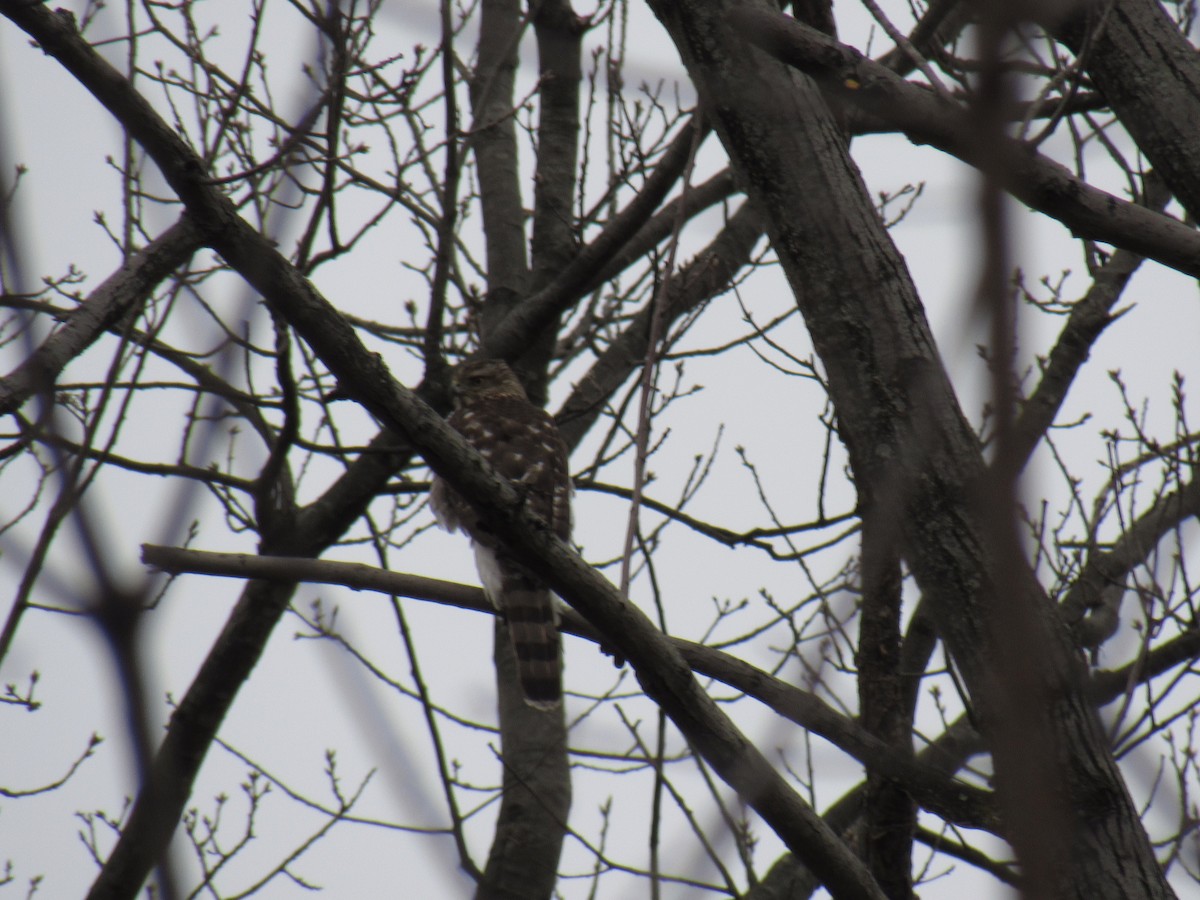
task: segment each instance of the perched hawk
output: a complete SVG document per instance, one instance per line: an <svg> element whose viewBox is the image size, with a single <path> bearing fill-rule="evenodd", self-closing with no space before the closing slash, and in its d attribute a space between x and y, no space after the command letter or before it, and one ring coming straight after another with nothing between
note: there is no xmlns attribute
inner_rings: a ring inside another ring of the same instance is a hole
<svg viewBox="0 0 1200 900"><path fill-rule="evenodd" d="M549 414L530 402L516 375L502 360L468 360L455 370L453 382L455 409L447 420L501 475L509 479L522 494L528 509L550 526L558 537L567 541L571 531L571 486L566 446ZM526 701L535 707L552 708L561 701L561 662L555 598L539 580L507 555L500 541L487 530L471 507L441 479L435 477L431 491L431 506L440 525L451 532L461 529L471 537L479 575L490 601L503 614L509 628Z"/></svg>

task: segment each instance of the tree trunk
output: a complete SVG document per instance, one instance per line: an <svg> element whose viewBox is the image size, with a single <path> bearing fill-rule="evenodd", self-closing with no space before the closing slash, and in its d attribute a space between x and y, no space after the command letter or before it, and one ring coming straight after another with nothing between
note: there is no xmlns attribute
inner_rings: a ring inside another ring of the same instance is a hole
<svg viewBox="0 0 1200 900"><path fill-rule="evenodd" d="M514 306L553 277L574 251L570 230L578 126L579 30L566 0L544 4L535 19L543 84L535 198L532 271L526 266L525 225L513 111L520 38L525 25L519 0L484 0L478 49L479 64L472 92L476 123L487 123L474 144L487 243L488 291L479 319L481 346ZM494 632L503 784L496 829L476 896L481 900L550 898L554 889L571 800L565 709L539 711L525 704L506 627L498 621ZM558 327L552 321L527 343L528 350L513 364L534 401L544 405L548 365Z"/></svg>
<svg viewBox="0 0 1200 900"><path fill-rule="evenodd" d="M1104 733L1083 689L1083 667L1064 628L1024 560L998 559L994 539L1013 523L989 521L981 503L988 477L977 439L961 412L904 262L883 227L818 90L810 80L755 51L730 31L723 2L650 2L672 35L744 188L766 218L770 236L828 375L829 388L857 483L902 512L900 544L961 672L992 748L1007 832L1021 860L1029 896L1112 898L1172 896L1108 747Z"/></svg>
<svg viewBox="0 0 1200 900"><path fill-rule="evenodd" d="M1162 4L1151 0L1120 0L1114 3L1082 3L1079 14L1051 28L1057 38L1083 60L1085 69L1133 139L1193 218L1200 215L1200 67L1195 50L1168 16Z"/></svg>

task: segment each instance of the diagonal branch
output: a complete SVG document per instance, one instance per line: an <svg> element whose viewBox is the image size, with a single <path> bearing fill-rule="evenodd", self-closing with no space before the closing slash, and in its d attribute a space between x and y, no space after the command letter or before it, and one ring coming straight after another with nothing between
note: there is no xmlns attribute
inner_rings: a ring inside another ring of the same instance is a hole
<svg viewBox="0 0 1200 900"><path fill-rule="evenodd" d="M696 132L695 118L689 118L662 156L636 196L620 213L610 219L598 236L587 245L555 279L514 308L488 337L485 350L489 356L511 359L523 348L529 337L578 299L598 275L648 220L683 173ZM701 138L709 131L708 126L702 124Z"/></svg>
<svg viewBox="0 0 1200 900"><path fill-rule="evenodd" d="M1125 582L1131 570L1145 562L1148 554L1166 534L1180 525L1186 518L1200 516L1200 479L1194 479L1176 490L1158 498L1152 506L1127 528L1109 551L1092 555L1059 606L1062 616L1076 631L1076 638L1083 647L1095 647L1110 637L1117 627L1120 602L1125 594Z"/></svg>
<svg viewBox="0 0 1200 900"><path fill-rule="evenodd" d="M992 508L981 502L986 475L978 439L963 416L904 261L884 230L817 84L747 47L735 26L756 6L753 20L788 26L816 39L816 35L768 10L769 3L738 0L648 0L673 38L747 193L763 213L772 242L820 356L855 482L883 496L895 496L905 559L930 603L941 635L958 665L992 746L999 797L1025 876L1045 876L1045 884L1029 883L1029 891L1066 896L1170 896L1170 889L1084 689L1083 671L1064 628L1025 559L998 558L993 534L1010 523L995 521ZM1152 229L1166 223L1194 249L1200 240L1180 224L1138 208L1133 215ZM835 42L821 41L834 72L843 61L855 63ZM1056 830L1046 827L1048 808L1070 823ZM1119 856L1123 865L1099 869L1096 856ZM1176 254L1200 269L1200 253ZM1102 219L1117 201L1103 194ZM1053 793L1038 788L1054 772Z"/></svg>
<svg viewBox="0 0 1200 900"><path fill-rule="evenodd" d="M623 602L612 585L526 511L514 487L498 481L481 457L410 391L394 381L381 359L364 347L353 328L265 238L238 215L231 201L207 180L202 162L131 85L84 41L67 17L13 0L0 0L0 12L22 27L94 94L121 122L148 153L196 221L210 246L221 254L309 344L350 395L391 428L408 438L434 470L480 511L485 525L500 536L517 561L539 571L549 586L579 609L604 635L607 643L631 663L646 691L718 773L778 833L787 846L817 872L837 897L882 898L881 892L854 855L701 688L678 651L634 605Z"/></svg>
<svg viewBox="0 0 1200 900"><path fill-rule="evenodd" d="M62 369L89 346L109 327L129 311L139 306L172 271L185 263L201 246L200 234L189 218L184 216L130 259L93 291L81 305L67 316L65 323L45 340L32 354L0 382L0 414L12 413L36 392L50 389Z"/></svg>
<svg viewBox="0 0 1200 900"><path fill-rule="evenodd" d="M1130 250L1118 249L1095 274L1092 285L1085 296L1072 306L1070 315L1046 361L1039 384L1021 408L1020 414L1012 427L1012 453L1020 468L1024 466L1054 420L1080 368L1087 359L1095 342L1116 317L1110 312L1144 258ZM1152 209L1162 209L1171 197L1158 178L1151 176L1146 179L1145 205Z"/></svg>
<svg viewBox="0 0 1200 900"><path fill-rule="evenodd" d="M1151 0L1107 0L1103 3L1062 4L1061 11L1071 13L1045 25L1084 63L1087 73L1141 151L1158 171L1193 219L1200 214L1200 168L1197 164L1197 148L1200 144L1200 68L1191 36L1173 22L1164 4ZM1053 20L1052 3L1036 8L1039 14Z"/></svg>
<svg viewBox="0 0 1200 900"><path fill-rule="evenodd" d="M750 202L743 202L712 242L671 279L659 301L664 324L668 326L726 289L738 273L749 261L754 248L763 235L763 221ZM556 417L568 446L574 447L590 429L603 412L604 405L630 374L642 364L649 345L653 305L647 305L634 316L622 331L598 357L564 403Z"/></svg>
<svg viewBox="0 0 1200 900"><path fill-rule="evenodd" d="M1000 185L1021 202L1061 222L1077 235L1125 248L1187 274L1200 277L1200 234L1172 218L1118 198L1085 183L1060 164L1011 139L982 145L969 111L943 96L906 80L854 50L780 14L760 10L738 9L728 15L731 22L746 38L781 61L809 75L843 101L852 102L872 114L892 122L914 142L929 144L995 177Z"/></svg>

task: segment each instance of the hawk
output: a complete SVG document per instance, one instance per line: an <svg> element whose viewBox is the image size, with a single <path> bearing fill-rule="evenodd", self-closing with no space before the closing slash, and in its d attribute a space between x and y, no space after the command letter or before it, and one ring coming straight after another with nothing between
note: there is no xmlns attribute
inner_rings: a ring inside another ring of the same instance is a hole
<svg viewBox="0 0 1200 900"><path fill-rule="evenodd" d="M511 481L524 498L527 509L543 520L560 539L568 540L571 532L571 483L566 446L551 416L530 401L517 377L504 361L484 359L467 361L456 368L453 379L455 408L447 420L501 475ZM561 699L561 659L555 600L548 588L509 556L466 501L441 479L435 476L429 499L438 524L450 532L461 530L471 537L479 575L489 600L507 620L526 703L544 709L556 707Z"/></svg>

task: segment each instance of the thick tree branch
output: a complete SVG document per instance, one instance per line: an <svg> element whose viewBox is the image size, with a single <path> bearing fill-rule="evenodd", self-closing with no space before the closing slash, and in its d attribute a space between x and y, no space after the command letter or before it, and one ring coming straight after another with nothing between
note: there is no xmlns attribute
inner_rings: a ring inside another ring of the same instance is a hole
<svg viewBox="0 0 1200 900"><path fill-rule="evenodd" d="M1014 140L981 144L973 118L968 111L937 93L907 81L855 51L781 14L742 8L730 12L730 21L753 43L790 65L810 75L834 95L890 122L915 142L929 144L984 171L1021 202L1064 223L1074 234L1130 250L1187 274L1200 277L1200 234L1180 222L1090 186L1061 165Z"/></svg>
<svg viewBox="0 0 1200 900"><path fill-rule="evenodd" d="M962 0L932 0L908 37L910 45L926 57L933 56L945 46L953 42L970 22L972 11L969 3ZM901 47L894 47L879 59L880 64L903 76L911 72L916 66L910 55Z"/></svg>
<svg viewBox="0 0 1200 900"><path fill-rule="evenodd" d="M748 263L754 248L763 235L763 222L750 203L744 202L713 241L693 259L683 266L670 281L664 296L659 301L663 306L660 313L666 326L726 289L740 270ZM604 405L625 380L642 365L649 345L652 306L647 304L599 356L578 383L555 417L569 446L575 446L590 429L603 412Z"/></svg>
<svg viewBox="0 0 1200 900"><path fill-rule="evenodd" d="M724 169L701 183L693 186L658 209L580 291L582 295L590 294L631 266L644 259L647 254L670 236L681 217L686 222L718 203L734 197L738 192L729 169Z"/></svg>
<svg viewBox="0 0 1200 900"><path fill-rule="evenodd" d="M998 564L990 538L998 524L981 500L987 475L977 438L961 413L909 273L881 224L817 85L759 53L749 51L729 22L754 22L788 35L799 29L825 71L841 71L869 93L857 56L768 10L768 3L648 0L674 39L744 188L767 222L767 229L828 375L829 390L856 483L892 504L902 531L901 548L963 677L992 748L1009 834L1023 863L1048 879L1029 888L1059 897L1171 896L1169 888L1114 760L1101 724L1086 695L1083 670L1066 630L1028 565ZM1200 270L1200 239L1183 226L1139 208L1125 211L1134 219L1178 237L1176 262ZM1052 797L1030 790L1031 763L1054 773ZM887 99L900 109L908 98L890 73L877 76ZM1069 824L1054 835L1039 827L1052 808ZM1096 867L1097 855L1120 855L1121 867ZM1107 222L1115 199L1104 195L1096 217ZM1011 736L1031 733L1047 738L1031 748ZM1019 683L1005 678L1023 666ZM945 103L930 94L937 115ZM1032 685L1018 698L1014 685ZM1074 193L1079 183L1062 182Z"/></svg>
<svg viewBox="0 0 1200 900"><path fill-rule="evenodd" d="M1098 705L1106 705L1124 696L1135 687L1149 682L1154 678L1183 663L1191 663L1200 657L1200 627L1195 625L1170 640L1157 646L1144 656L1118 669L1094 672L1091 686L1093 698Z"/></svg>
<svg viewBox="0 0 1200 900"><path fill-rule="evenodd" d="M1164 4L1150 0L1116 0L1112 2L1074 4L1076 14L1065 21L1049 22L1050 31L1084 61L1085 69L1133 139L1193 218L1200 216L1200 65L1195 48L1169 17Z"/></svg>
<svg viewBox="0 0 1200 900"><path fill-rule="evenodd" d="M486 246L488 295L476 326L487 333L529 289L527 260L525 211L520 186L520 170L513 110L519 45L526 26L520 0L484 0L480 5L480 31L477 49L478 62L469 87L474 119L469 145L475 157Z"/></svg>
<svg viewBox="0 0 1200 900"><path fill-rule="evenodd" d="M901 665L902 568L898 546L900 535L887 496L880 504L864 493L859 570L861 588L858 639L855 661L858 674L859 714L863 727L902 760L911 757L914 722L904 701L906 684ZM876 767L869 768L863 825L863 856L891 900L903 900L912 896L912 846L917 823L917 806L906 782L891 777Z"/></svg>
<svg viewBox="0 0 1200 900"><path fill-rule="evenodd" d="M553 894L572 797L567 722L563 706L547 712L534 709L524 701L507 621L497 620L494 630L503 773L499 813L484 872L476 892L476 900L500 900L516 896L549 897ZM530 5L539 66L539 115L534 183L529 290L537 292L569 263L576 250L573 208L578 153L580 60L584 27L567 0L544 0ZM520 353L513 357L514 367L533 402L544 406L548 391L548 367L554 351L559 322L554 316L529 335ZM481 344L489 341L498 321L523 299L489 290L481 319ZM496 38L480 33L480 45ZM516 168L509 177L522 177Z"/></svg>
<svg viewBox="0 0 1200 900"><path fill-rule="evenodd" d="M531 241L531 292L536 293L551 284L570 263L578 250L574 206L579 153L581 60L584 25L567 0L542 0L532 5L533 22L538 51L539 71L539 114L536 163L534 175L534 208ZM542 324L514 362L532 400L543 407L547 397L547 373L558 335L559 316L555 315ZM493 339L491 329L484 334L485 340Z"/></svg>

